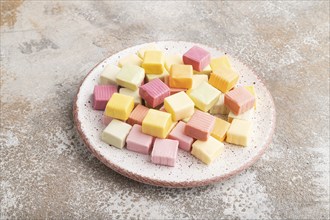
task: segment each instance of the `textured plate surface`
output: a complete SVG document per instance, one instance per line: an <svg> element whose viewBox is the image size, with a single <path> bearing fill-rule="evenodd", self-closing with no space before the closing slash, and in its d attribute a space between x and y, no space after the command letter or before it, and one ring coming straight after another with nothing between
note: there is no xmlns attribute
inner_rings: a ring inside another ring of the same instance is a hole
<svg viewBox="0 0 330 220"><path fill-rule="evenodd" d="M106 64L116 64L120 58L130 54L136 53L138 49L145 46L145 44L132 47L119 52L99 63L95 68L91 70L82 83L79 89L74 106L74 119L79 132L90 151L100 160L109 167L118 172L134 180L149 184L168 187L192 187L210 184L211 183L221 181L239 173L257 161L267 148L271 140L275 125L275 109L272 98L266 87L250 69L234 58L229 56L233 67L240 74L239 84L244 85L254 85L257 95L257 108L253 117L253 131L251 141L249 146L244 148L226 143L224 143L226 148L223 154L211 164L207 166L191 155L183 150L179 150L176 166L172 167L161 166L150 163L150 157L129 151L125 149L118 149L103 143L100 139L101 132L106 127L101 123L102 111L96 111L92 109L92 96L94 85L98 83L99 76ZM224 55L224 52L218 50L204 45L186 42L177 42L168 41L164 42L157 42L158 47L163 50L165 54L173 54L177 53L182 54L194 45L198 45L209 51L213 57Z"/></svg>

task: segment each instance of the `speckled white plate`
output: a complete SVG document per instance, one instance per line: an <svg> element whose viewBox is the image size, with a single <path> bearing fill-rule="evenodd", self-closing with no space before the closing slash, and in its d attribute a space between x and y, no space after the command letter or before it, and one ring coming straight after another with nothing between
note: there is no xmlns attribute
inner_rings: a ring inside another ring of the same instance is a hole
<svg viewBox="0 0 330 220"><path fill-rule="evenodd" d="M254 123L251 141L249 146L244 148L225 143L226 148L223 154L210 165L206 165L188 153L180 149L178 155L176 166L174 167L161 166L150 163L150 156L140 154L124 149L119 149L108 145L100 140L101 133L105 126L101 122L103 112L93 110L92 105L92 96L94 85L98 83L99 76L106 64L116 64L121 57L134 53L140 48L145 46L145 44L132 47L119 52L104 60L89 72L79 88L74 105L74 118L77 129L90 151L101 161L106 165L117 172L134 180L149 184L168 187L192 187L204 185L224 180L239 173L250 166L258 160L265 151L271 140L275 125L275 108L271 95L265 86L249 68L234 58L230 57L233 68L240 74L239 84L244 85L254 85L257 93L257 108L253 119ZM198 45L209 51L213 57L224 55L223 51L203 45L186 42L179 42L168 41L164 42L157 42L158 47L163 50L166 54L178 53L182 54L194 45Z"/></svg>

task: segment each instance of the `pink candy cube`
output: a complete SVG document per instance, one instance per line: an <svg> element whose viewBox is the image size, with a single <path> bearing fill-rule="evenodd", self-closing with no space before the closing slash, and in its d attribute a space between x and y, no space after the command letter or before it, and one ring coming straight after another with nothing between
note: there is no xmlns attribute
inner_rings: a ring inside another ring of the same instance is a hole
<svg viewBox="0 0 330 220"><path fill-rule="evenodd" d="M170 90L168 86L159 79L157 78L141 86L140 85L139 93L142 98L146 101L147 105L151 106L153 108L163 103L165 98L170 95Z"/></svg>
<svg viewBox="0 0 330 220"><path fill-rule="evenodd" d="M194 140L192 137L187 136L184 132L186 124L185 122L180 121L176 126L170 133L168 137L169 139L178 140L179 142L179 147L184 150L189 152L191 149L192 144Z"/></svg>
<svg viewBox="0 0 330 220"><path fill-rule="evenodd" d="M204 49L197 46L193 46L191 49L186 52L183 56L183 60L184 64L188 65L192 65L194 70L201 72L210 62L211 61L211 57L210 53L205 50Z"/></svg>
<svg viewBox="0 0 330 220"><path fill-rule="evenodd" d="M94 89L93 100L93 108L96 110L105 110L105 108L109 99L110 99L113 94L113 93L117 92L117 87L112 85L95 85Z"/></svg>
<svg viewBox="0 0 330 220"><path fill-rule="evenodd" d="M127 137L126 142L127 146L126 146L128 150L129 150L144 154L150 154L152 146L153 138L152 136L142 133L142 129L141 125L135 124L130 131L130 132Z"/></svg>
<svg viewBox="0 0 330 220"><path fill-rule="evenodd" d="M215 121L215 117L207 113L203 112L199 110L196 110L189 121L188 122L185 127L185 134L189 136L202 141L206 141L210 135L211 132L214 126Z"/></svg>
<svg viewBox="0 0 330 220"><path fill-rule="evenodd" d="M149 110L150 109L140 104L138 104L131 113L127 121L127 123L133 126L135 124L143 125L142 124L142 122L145 117L147 114Z"/></svg>
<svg viewBox="0 0 330 220"><path fill-rule="evenodd" d="M232 90L225 94L224 101L225 106L227 106L234 114L238 115L243 113L249 110L254 107L255 99L255 97L247 90L243 87L239 87Z"/></svg>
<svg viewBox="0 0 330 220"><path fill-rule="evenodd" d="M153 149L151 155L151 162L157 164L169 166L175 166L175 163L177 156L179 141L175 140L166 139L162 139L156 138L154 144Z"/></svg>

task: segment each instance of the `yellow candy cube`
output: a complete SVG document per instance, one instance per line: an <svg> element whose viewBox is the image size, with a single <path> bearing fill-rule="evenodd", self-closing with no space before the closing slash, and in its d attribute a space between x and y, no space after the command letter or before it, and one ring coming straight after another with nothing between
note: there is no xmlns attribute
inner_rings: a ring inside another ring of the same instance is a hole
<svg viewBox="0 0 330 220"><path fill-rule="evenodd" d="M191 116L194 112L194 103L185 92L180 92L173 95L166 97L164 101L164 106L166 111L172 115L172 119L173 121L177 121Z"/></svg>
<svg viewBox="0 0 330 220"><path fill-rule="evenodd" d="M106 65L100 76L100 83L101 85L105 85L109 84L111 85L115 85L117 84L116 79L116 77L118 73L121 69L117 66L110 64Z"/></svg>
<svg viewBox="0 0 330 220"><path fill-rule="evenodd" d="M193 81L191 90L192 89L196 88L203 82L208 82L208 76L203 74L196 74L195 76L195 73L192 77Z"/></svg>
<svg viewBox="0 0 330 220"><path fill-rule="evenodd" d="M184 88L189 89L192 87L192 83L193 69L191 65L173 64L171 67L171 69L169 79L169 86L172 88Z"/></svg>
<svg viewBox="0 0 330 220"><path fill-rule="evenodd" d="M122 148L125 146L127 136L129 133L132 127L131 125L127 124L124 122L114 119L113 119L104 130L101 135L101 138L104 142L113 146L121 149Z"/></svg>
<svg viewBox="0 0 330 220"><path fill-rule="evenodd" d="M176 54L174 55L167 55L165 58L165 66L168 72L170 72L171 66L174 64L184 64L183 62L182 55Z"/></svg>
<svg viewBox="0 0 330 220"><path fill-rule="evenodd" d="M227 135L226 142L234 144L243 146L247 146L249 143L250 135L252 131L252 122L238 119L233 119L233 120L230 127L227 132Z"/></svg>
<svg viewBox="0 0 330 220"><path fill-rule="evenodd" d="M257 100L255 99L257 99L255 90L254 86L244 86L244 88L246 88L255 98L254 109L256 109L256 104Z"/></svg>
<svg viewBox="0 0 330 220"><path fill-rule="evenodd" d="M150 50L158 50L158 48L156 44L154 43L150 43L152 44L149 44L146 46L140 49L139 49L137 53L140 58L143 59L144 57L144 55L145 51Z"/></svg>
<svg viewBox="0 0 330 220"><path fill-rule="evenodd" d="M221 155L221 154L224 150L225 149L224 144L219 141L211 136L210 136L207 141L203 141L197 140L192 144L192 149L191 154L206 164L209 164Z"/></svg>
<svg viewBox="0 0 330 220"><path fill-rule="evenodd" d="M142 62L142 59L140 58L135 54L130 54L132 55L129 55L120 59L118 65L120 67L124 67L122 66L130 64L132 65L141 66Z"/></svg>
<svg viewBox="0 0 330 220"><path fill-rule="evenodd" d="M168 134L173 123L171 118L171 114L169 113L153 109L149 109L147 114L142 122L142 132L149 135L161 138L166 138Z"/></svg>
<svg viewBox="0 0 330 220"><path fill-rule="evenodd" d="M225 55L217 58L211 59L210 65L213 72L216 71L220 70L224 68L232 69L231 68L230 62L228 56Z"/></svg>
<svg viewBox="0 0 330 220"><path fill-rule="evenodd" d="M193 73L196 74L202 74L209 75L212 71L211 66L209 65L207 66L203 69L203 70L199 72L195 70L193 70Z"/></svg>
<svg viewBox="0 0 330 220"><path fill-rule="evenodd" d="M119 91L120 94L122 94L133 97L135 106L139 104L142 104L142 99L139 94L139 89L135 90L133 90L126 88L120 88Z"/></svg>
<svg viewBox="0 0 330 220"><path fill-rule="evenodd" d="M116 78L117 84L123 87L130 89L134 91L137 90L144 80L145 74L144 69L138 66L134 65L124 65L117 75Z"/></svg>
<svg viewBox="0 0 330 220"><path fill-rule="evenodd" d="M220 141L224 141L226 136L227 130L229 129L230 125L230 123L224 120L217 117L216 118L215 123L213 129L211 133L211 137L212 136L218 140Z"/></svg>
<svg viewBox="0 0 330 220"><path fill-rule="evenodd" d="M144 59L142 65L142 66L147 74L162 74L164 70L164 56L162 52L161 51L153 50L146 50L144 54Z"/></svg>
<svg viewBox="0 0 330 220"><path fill-rule="evenodd" d="M239 77L239 75L231 69L223 68L223 69L215 71L210 74L209 84L210 84L221 91L221 92L225 93L227 92L235 86L238 81Z"/></svg>
<svg viewBox="0 0 330 220"><path fill-rule="evenodd" d="M117 93L114 93L111 97L106 106L106 108L104 114L107 116L117 119L123 120L123 121L127 120L134 107L134 99L133 97Z"/></svg>
<svg viewBox="0 0 330 220"><path fill-rule="evenodd" d="M208 83L206 82L202 82L198 87L191 90L188 90L187 93L191 99L192 99L195 104L197 108L205 112L209 111L218 100L218 99L220 95L220 91L219 91Z"/></svg>

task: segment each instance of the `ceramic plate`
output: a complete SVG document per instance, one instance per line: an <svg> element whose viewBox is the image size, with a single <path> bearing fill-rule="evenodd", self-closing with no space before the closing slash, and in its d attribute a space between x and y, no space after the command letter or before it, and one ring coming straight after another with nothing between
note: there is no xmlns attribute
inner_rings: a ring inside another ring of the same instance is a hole
<svg viewBox="0 0 330 220"><path fill-rule="evenodd" d="M253 129L251 141L248 147L241 147L225 143L225 150L219 158L209 165L206 165L188 153L180 149L178 153L177 163L175 167L170 167L157 165L150 163L150 156L136 153L125 149L120 149L108 145L100 140L101 131L105 128L101 121L103 112L93 110L92 105L92 97L94 85L98 83L99 75L107 64L116 64L120 58L130 54L136 53L138 49L147 44L132 47L119 52L106 59L93 68L87 75L83 81L78 91L74 105L74 119L79 133L90 151L101 161L106 165L117 172L127 177L143 183L167 187L193 187L205 185L216 182L222 181L239 173L250 166L258 160L265 151L271 140L275 125L275 110L272 98L268 90L253 71L233 57L229 56L233 67L240 74L239 84L244 85L254 85L257 96L257 107L253 119ZM173 54L177 53L182 54L194 45L198 45L209 51L214 58L225 54L223 51L203 45L186 42L179 42L167 41L165 42L157 42L158 47L163 50L165 54Z"/></svg>

